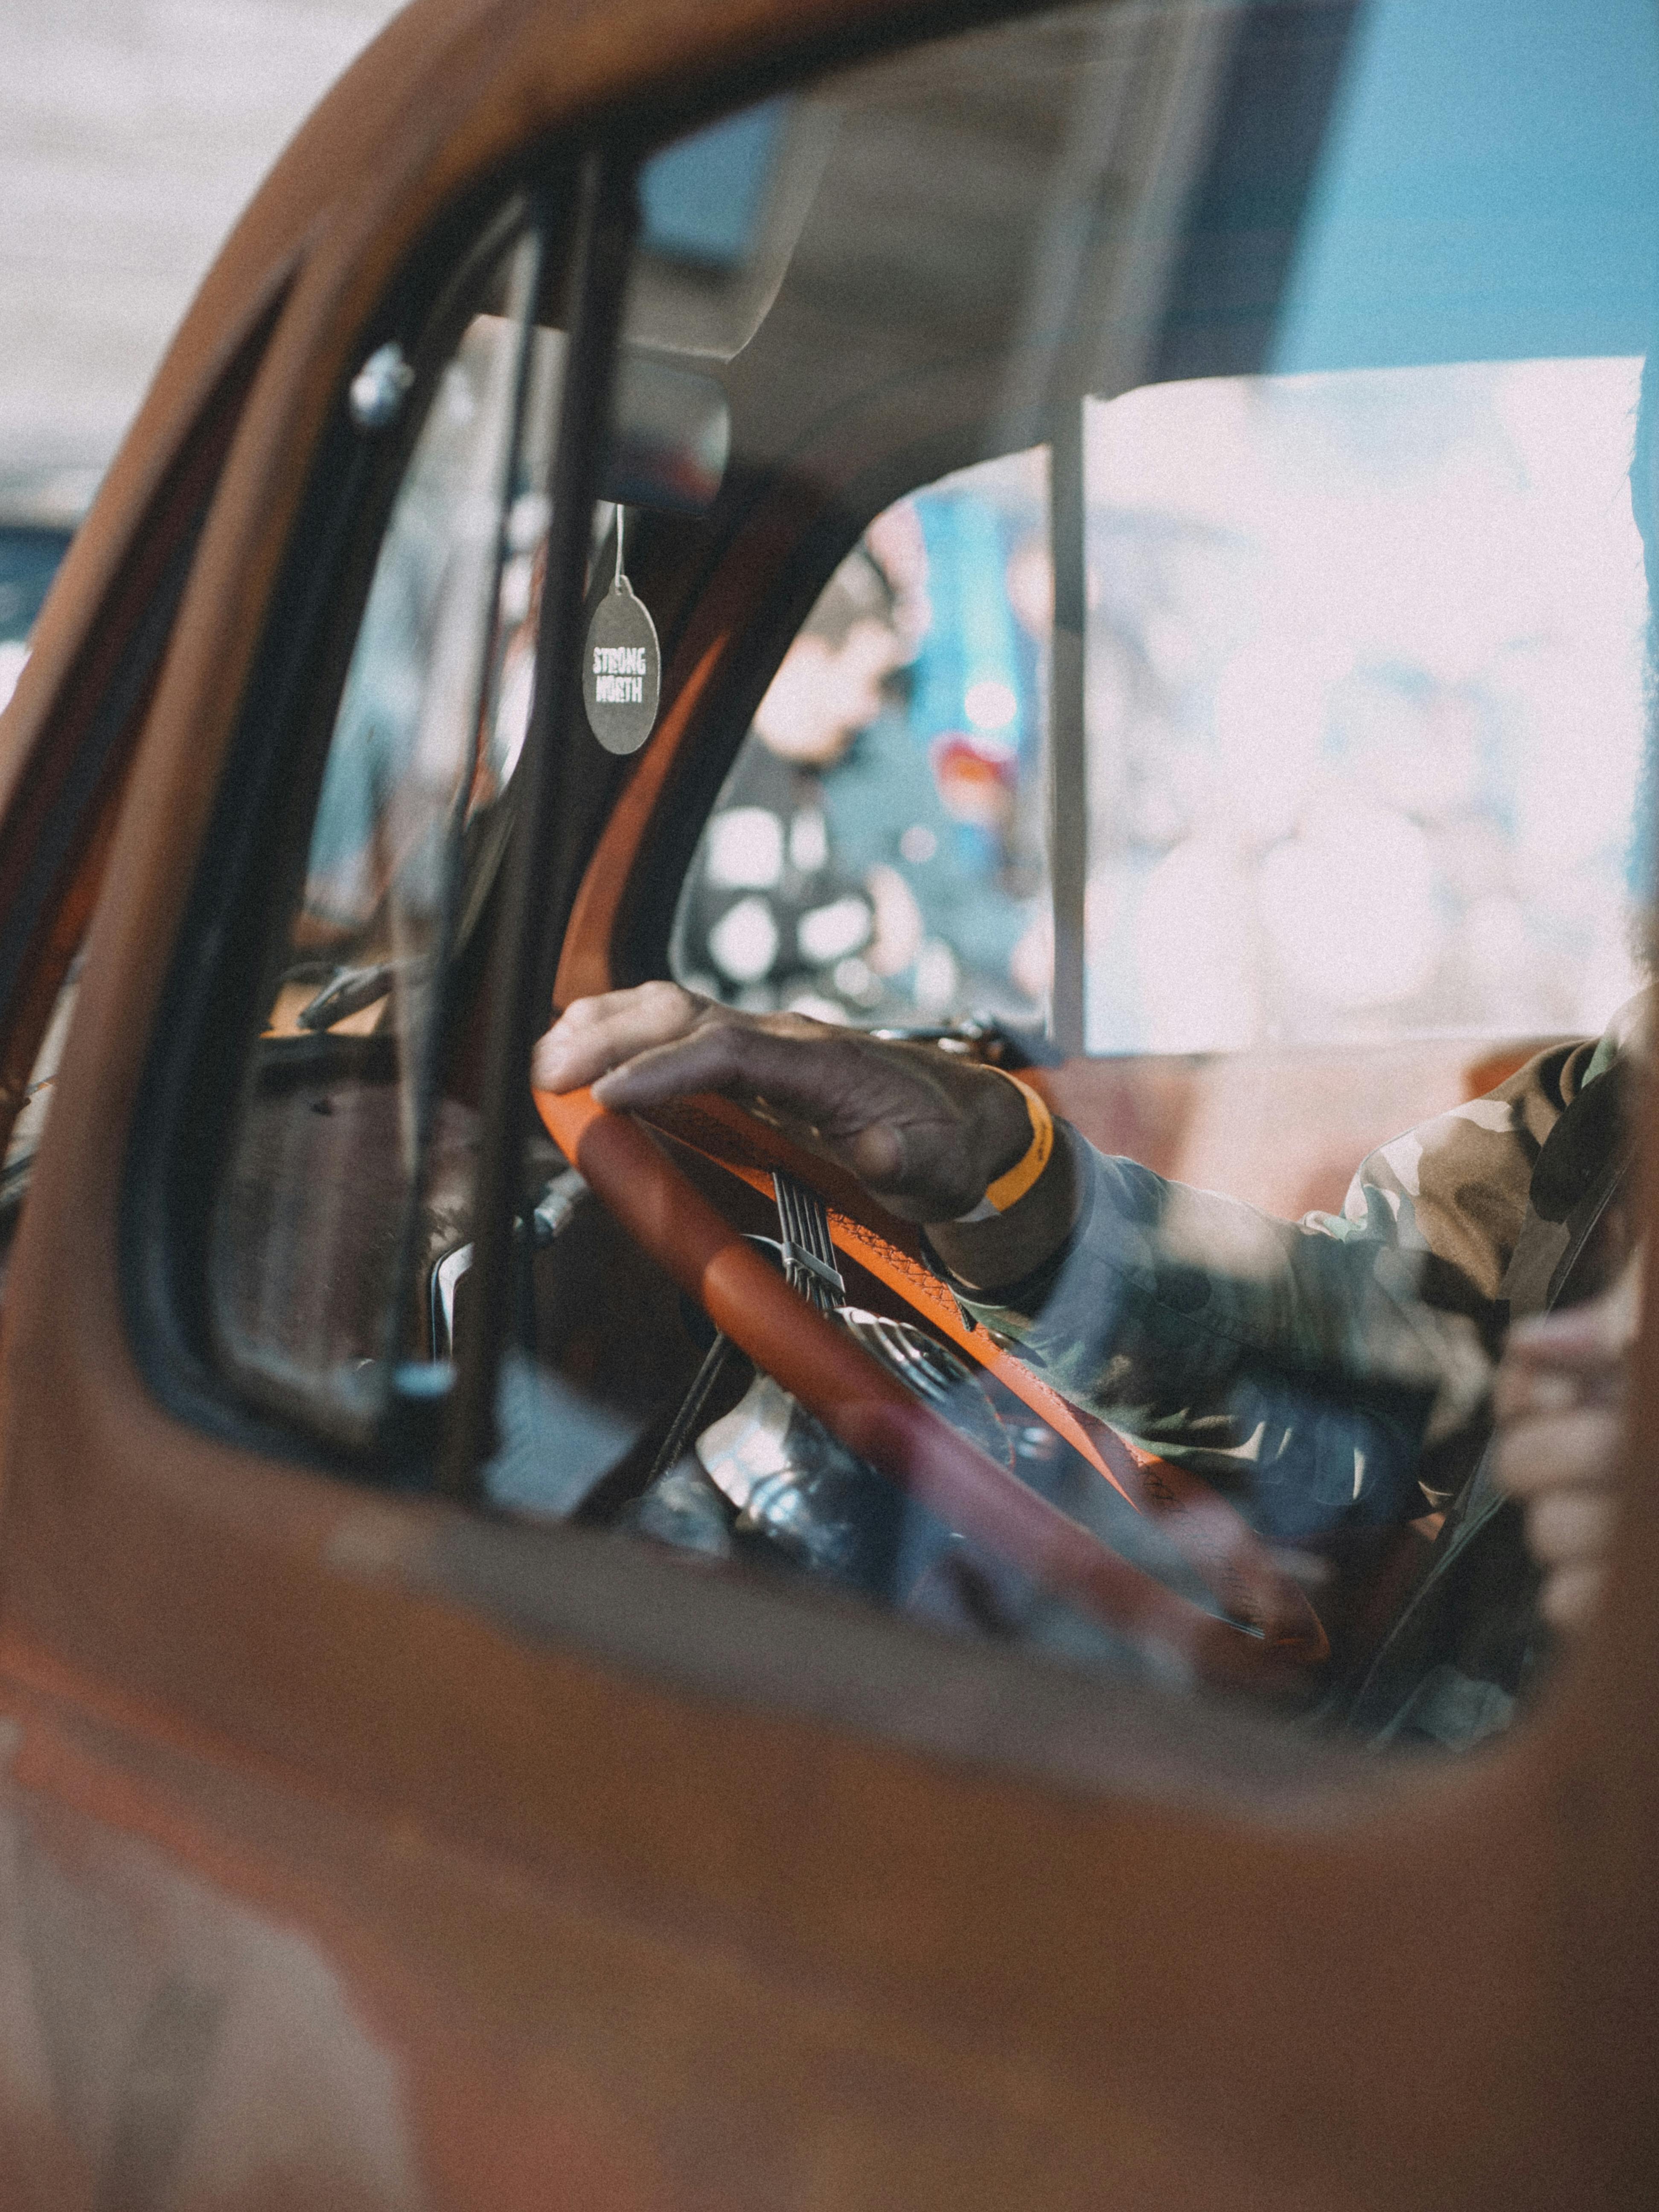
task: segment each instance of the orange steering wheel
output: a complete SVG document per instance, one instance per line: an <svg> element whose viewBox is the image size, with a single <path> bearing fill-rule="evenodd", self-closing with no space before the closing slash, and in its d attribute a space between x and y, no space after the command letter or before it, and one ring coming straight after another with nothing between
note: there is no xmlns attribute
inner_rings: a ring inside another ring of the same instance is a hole
<svg viewBox="0 0 1659 2212"><path fill-rule="evenodd" d="M1200 1480L1133 1447L1115 1431L1073 1406L963 1318L948 1291L921 1258L918 1231L883 1211L852 1178L724 1098L704 1096L653 1115L659 1128L770 1195L772 1170L786 1170L824 1198L836 1246L884 1281L963 1352L1006 1384L1139 1510L1155 1514L1227 1610L1224 1619L1168 1590L1037 1494L915 1396L845 1329L804 1300L702 1194L636 1116L609 1113L586 1091L533 1095L547 1131L618 1221L739 1348L857 1454L951 1526L993 1548L1041 1583L1194 1678L1216 1685L1265 1689L1289 1687L1328 1655L1328 1643L1305 1594L1276 1566L1237 1511Z"/></svg>

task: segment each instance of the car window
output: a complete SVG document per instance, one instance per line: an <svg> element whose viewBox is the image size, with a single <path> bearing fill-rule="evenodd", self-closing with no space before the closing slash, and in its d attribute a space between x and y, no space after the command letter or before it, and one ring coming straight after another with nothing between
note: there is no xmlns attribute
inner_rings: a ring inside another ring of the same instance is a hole
<svg viewBox="0 0 1659 2212"><path fill-rule="evenodd" d="M70 530L47 524L22 522L0 525L0 709L7 703L27 661L33 624L71 538ZM9 1253L34 1158L46 1122L78 985L80 961L77 955L58 991L10 1130L0 1172L0 1267Z"/></svg>
<svg viewBox="0 0 1659 2212"><path fill-rule="evenodd" d="M79 987L81 960L77 954L60 987L11 1129L0 1170L0 1285L3 1285L4 1272L48 1115Z"/></svg>
<svg viewBox="0 0 1659 2212"><path fill-rule="evenodd" d="M629 983L678 975L743 1012L803 1011L837 1030L957 1026L943 1045L1018 1075L1029 1150L958 1217L901 1221L824 1169L820 1124L782 1150L775 1097L691 1099L654 1115L651 1141L777 1269L776 1334L722 1337L696 1303L703 1222L660 1189L630 1234L588 1185L580 1131L526 1156L510 1249L497 1448L475 1486L499 1510L591 1527L1124 1681L1233 1695L1318 1737L1461 1749L1522 1717L1561 1650L1544 1557L1489 1451L1514 1320L1593 1304L1613 1342L1641 1225L1629 1110L1644 1063L1642 785L1652 501L1659 25L1617 10L1583 23L1491 7L1172 5L1049 9L844 70L665 148L645 164L617 390L649 362L657 483L595 517L581 648L586 720L549 718L547 744L600 771L638 744L571 925L586 972ZM493 295L432 371L316 785L292 800L305 839L276 906L240 1121L218 1190L210 1287L217 1351L233 1376L311 1431L378 1438L396 1470L398 1396L439 1392L486 1302L471 1266L471 1176L482 1101L449 1050L487 1001L448 962L470 848L518 745L507 666L534 593L545 485L514 464L514 312ZM884 1473L856 1390L812 1413L772 1372L810 1300L973 1451L948 1481L931 1446ZM544 927L550 856L514 926Z"/></svg>
<svg viewBox="0 0 1659 2212"><path fill-rule="evenodd" d="M528 719L548 508L546 462L562 353L533 324L534 240L516 242L481 286L484 297L420 390L399 347L380 349L360 369L349 400L364 437L386 435L405 402L423 410L380 544L334 720L298 881L270 945L262 1029L215 1218L213 1325L226 1365L266 1398L355 1434L379 1419L393 1375L434 1368L422 1313L404 1313L403 1284L429 1245L460 1242L470 1196L477 1115L440 1082L447 976L454 963L470 884L499 848L501 808Z"/></svg>
<svg viewBox="0 0 1659 2212"><path fill-rule="evenodd" d="M948 1024L975 1018L1031 1030L1043 1022L1050 956L1045 761L1049 573L1046 453L1040 450L976 465L913 494L878 517L834 574L771 680L697 850L677 924L674 971L688 986L748 1010L793 1011L881 1026Z"/></svg>
<svg viewBox="0 0 1659 2212"><path fill-rule="evenodd" d="M8 702L27 655L29 639L36 617L70 541L70 531L50 524L0 520L0 708Z"/></svg>
<svg viewBox="0 0 1659 2212"><path fill-rule="evenodd" d="M737 1008L881 1029L991 1018L1067 1065L1026 1073L1059 1122L1073 1194L1036 1268L974 1278L972 1240L946 1224L906 1248L936 1286L908 1301L942 1365L927 1388L1012 1474L1160 1585L1212 1610L1226 1571L1259 1643L1317 1643L1310 1708L1372 1741L1463 1746L1502 1729L1549 1671L1547 1568L1487 1450L1510 1319L1609 1297L1637 1237L1624 1103L1643 1051L1649 593L1644 556L1656 216L1647 167L1659 40L1632 12L1609 12L1593 55L1542 9L1506 41L1490 8L1060 10L831 79L749 140L750 207L804 201L776 285L720 359L732 416L732 473L817 574L772 574L809 611L771 662L686 874L667 963L678 979ZM735 1360L611 1481L605 1517L688 1554L758 1561L1113 1672L1152 1657L945 1515L895 1496L769 1377ZM753 1234L836 1257L848 1327L903 1274L831 1201L822 1223L791 1180L766 1209L727 1198ZM658 344L712 351L710 311L676 324L672 228L647 222L634 313ZM696 1154L720 1146L695 1117L665 1126ZM656 603L675 605L671 544Z"/></svg>
<svg viewBox="0 0 1659 2212"><path fill-rule="evenodd" d="M52 1105L81 979L87 914L97 896L121 774L143 728L146 707L227 449L275 321L275 308L245 334L175 462L158 486L143 531L149 553L164 564L128 563L112 580L100 614L105 641L121 637L122 674L88 721L72 702L74 680L58 702L59 717L78 732L76 765L52 760L48 721L40 775L26 779L17 795L20 815L11 826L33 848L33 869L20 884L9 921L14 939L28 945L11 979L14 1000L0 1108L7 1136L0 1178L0 1267L7 1263ZM7 517L0 525L0 710L8 704L29 656L36 623L70 545L89 487L83 471L46 469L15 474L6 494Z"/></svg>

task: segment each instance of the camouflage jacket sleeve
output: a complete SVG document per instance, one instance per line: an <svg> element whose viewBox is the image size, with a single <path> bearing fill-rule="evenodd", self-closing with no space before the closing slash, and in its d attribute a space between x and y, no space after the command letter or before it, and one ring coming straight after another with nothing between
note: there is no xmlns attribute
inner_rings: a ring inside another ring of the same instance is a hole
<svg viewBox="0 0 1659 2212"><path fill-rule="evenodd" d="M1507 1316L1501 1291L1540 1149L1567 1103L1611 1060L1608 1045L1584 1040L1547 1050L1498 1088L1379 1148L1360 1165L1340 1214L1279 1221L1229 1198L1165 1181L1130 1160L1101 1156L1068 1129L1083 1198L1075 1228L1056 1257L1027 1280L969 1301L976 1319L1008 1339L1065 1394L1163 1454L1186 1462L1231 1493L1263 1532L1283 1540L1415 1516L1437 1498L1483 1419L1492 1362Z"/></svg>

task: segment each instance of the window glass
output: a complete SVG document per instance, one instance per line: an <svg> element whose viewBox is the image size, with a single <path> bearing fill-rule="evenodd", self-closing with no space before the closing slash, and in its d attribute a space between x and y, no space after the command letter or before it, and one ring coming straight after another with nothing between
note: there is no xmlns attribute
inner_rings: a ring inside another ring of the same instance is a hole
<svg viewBox="0 0 1659 2212"><path fill-rule="evenodd" d="M544 475L562 351L552 334L529 335L534 246L522 241L495 276L489 309L473 315L431 380L420 429L385 532L335 720L300 883L274 948L269 1009L215 1226L215 1321L226 1357L266 1395L359 1425L379 1413L392 1372L431 1364L425 1310L415 1281L428 1244L455 1242L469 1202L477 1116L441 1082L444 981L479 866L500 844L492 825L527 726L548 507Z"/></svg>
<svg viewBox="0 0 1659 2212"><path fill-rule="evenodd" d="M689 986L752 1011L787 1010L878 1025L939 1025L975 1016L1026 1029L1041 1024L1048 988L1050 937L1044 817L1048 568L1046 453L1037 451L980 464L918 491L879 515L836 572L770 682L694 860L676 933L675 971Z"/></svg>
<svg viewBox="0 0 1659 2212"><path fill-rule="evenodd" d="M9 1255L52 1100L54 1088L78 992L82 957L77 951L56 995L52 1012L31 1068L0 1164L0 1283Z"/></svg>
<svg viewBox="0 0 1659 2212"><path fill-rule="evenodd" d="M858 1406L812 1413L729 1344L548 1147L527 1160L492 1503L836 1592L1102 1676L1236 1695L1306 1733L1422 1748L1484 1742L1526 1712L1570 1631L1540 1541L1490 1453L1515 1318L1593 1304L1604 1333L1592 1483L1611 1482L1638 1210L1630 1110L1644 1057L1641 826L1656 379L1643 374L1656 319L1659 33L1621 6L1584 18L1497 0L1231 6L1054 9L840 72L647 164L623 364L659 371L638 483L599 516L593 578L650 614L663 650L663 710L617 819L629 831L660 793L647 859L699 838L683 884L636 868L586 961L681 976L744 1014L817 1014L811 1048L992 1085L1020 1073L1023 1158L984 1169L978 1203L919 1224L854 1194L823 1167L832 1121L758 1085L737 1136L706 1097L653 1109L661 1145L743 1234L979 1455L955 1486L937 1454L882 1474L859 1455ZM399 1362L438 1370L469 1322L471 1106L438 1050L451 915L518 742L514 651L534 607L542 484L513 448L510 314L468 335L434 392L370 592L298 893L279 919L264 1036L219 1215L216 1318L227 1352L275 1399L372 1415ZM1607 254L1559 252L1564 213L1607 228ZM1637 84L1603 136L1593 91ZM937 1043L851 1033L951 1024Z"/></svg>
<svg viewBox="0 0 1659 2212"><path fill-rule="evenodd" d="M30 635L37 616L69 543L70 532L42 524L0 520L0 708L8 702L27 656Z"/></svg>
<svg viewBox="0 0 1659 2212"><path fill-rule="evenodd" d="M1593 1304L1603 1334L1595 1484L1611 1482L1627 1312L1620 1287L1639 1237L1628 1106L1643 1060L1652 479L1659 34L1644 10L1388 0L1357 9L1064 8L842 73L649 171L634 330L703 364L731 409L729 494L708 514L637 537L635 586L695 662L719 635L772 653L769 678L690 866L668 965L738 1011L881 1030L992 1012L1014 1036L960 1030L937 1048L1024 1068L1056 1125L1037 1180L927 1231L811 1192L810 1148L770 1188L754 1165L780 1122L821 1148L826 1123L761 1089L741 1181L726 1174L708 1102L682 1101L657 1117L675 1157L790 1275L1067 1529L1042 1559L996 1535L971 1498L896 1486L744 1358L679 1347L637 1398L635 1437L574 1510L677 1551L834 1585L914 1616L1126 1677L1237 1688L1254 1656L1255 1698L1310 1735L1443 1749L1487 1741L1526 1711L1571 1629L1549 1552L1491 1451L1514 1318ZM715 153L738 174L718 266L684 246L703 203ZM1090 1578L1094 1540L1161 1595L1114 1604ZM586 1289L623 1281L590 1199ZM627 1328L580 1357L623 1368ZM716 686L701 740L729 749Z"/></svg>
<svg viewBox="0 0 1659 2212"><path fill-rule="evenodd" d="M1166 384L1085 406L1088 514L1089 1048L1094 1052L1201 1051L1455 1032L1520 1035L1595 1030L1638 987L1626 881L1644 732L1644 574L1627 486L1642 363L1620 358L1474 363Z"/></svg>

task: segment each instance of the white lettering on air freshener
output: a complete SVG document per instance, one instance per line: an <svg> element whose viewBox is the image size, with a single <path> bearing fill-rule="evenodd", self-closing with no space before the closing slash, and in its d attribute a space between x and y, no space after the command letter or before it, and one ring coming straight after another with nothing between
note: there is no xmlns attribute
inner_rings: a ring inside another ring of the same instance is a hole
<svg viewBox="0 0 1659 2212"><path fill-rule="evenodd" d="M645 744L655 722L659 693L660 669L659 641L649 611L635 596L622 567L622 509L617 509L617 555L614 581L594 615L589 629L583 672L584 696L588 721L599 742L615 755L629 755Z"/></svg>
<svg viewBox="0 0 1659 2212"><path fill-rule="evenodd" d="M599 704L643 704L644 685L648 672L648 656L644 645L615 647L594 646L592 655L595 698Z"/></svg>

